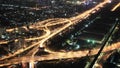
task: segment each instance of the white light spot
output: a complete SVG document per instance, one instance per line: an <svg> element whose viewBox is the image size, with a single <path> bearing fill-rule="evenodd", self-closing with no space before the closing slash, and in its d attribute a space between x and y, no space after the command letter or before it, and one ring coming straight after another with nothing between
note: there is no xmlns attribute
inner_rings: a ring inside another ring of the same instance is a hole
<svg viewBox="0 0 120 68"><path fill-rule="evenodd" d="M85 27L88 27L88 25L85 25Z"/></svg>

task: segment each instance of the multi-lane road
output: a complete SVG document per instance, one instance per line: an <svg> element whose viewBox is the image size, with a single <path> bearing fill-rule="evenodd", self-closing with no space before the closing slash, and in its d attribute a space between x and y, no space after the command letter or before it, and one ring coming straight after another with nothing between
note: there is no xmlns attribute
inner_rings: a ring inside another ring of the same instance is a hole
<svg viewBox="0 0 120 68"><path fill-rule="evenodd" d="M56 59L60 59L73 58L80 57L78 58L83 57L88 55L90 55L88 56L97 54L97 51L100 49L95 49L94 51L94 49L90 51L89 50L79 51L71 52L73 51L67 52L55 52L51 51L46 47L45 42L51 38L55 36L61 32L65 30L69 27L87 18L92 14L96 13L98 11L103 7L111 1L107 0L104 0L104 1L100 3L94 7L74 17L68 18L57 18L49 19L39 22L36 23L29 26L29 29L25 26L20 27L23 28L27 30L32 29L42 30L44 33L44 34L38 37L29 38L25 38L25 42L35 41L32 44L33 45L30 45L24 48L22 48L18 50L12 54L7 55L0 58L0 67L13 64L17 64L23 62L30 62L30 65L31 63L34 68L34 62L37 61L51 60ZM44 50L50 53L50 54L42 56L36 56L34 55L38 52L39 48L45 48ZM118 43L107 47L102 51L105 52L116 49L116 48L120 47L119 45L120 43ZM28 52L29 53L22 57L15 57L15 56L20 54L30 49L32 48L34 48ZM5 31L10 32L14 31L14 29L20 29L18 28L14 28L12 29L8 29ZM9 41L0 41L0 45L1 44L9 43ZM59 26L60 27L53 28L51 28L55 26ZM16 41L18 41L18 39L13 39ZM11 58L10 60L6 60L9 58ZM36 40L38 41L36 43L35 39Z"/></svg>

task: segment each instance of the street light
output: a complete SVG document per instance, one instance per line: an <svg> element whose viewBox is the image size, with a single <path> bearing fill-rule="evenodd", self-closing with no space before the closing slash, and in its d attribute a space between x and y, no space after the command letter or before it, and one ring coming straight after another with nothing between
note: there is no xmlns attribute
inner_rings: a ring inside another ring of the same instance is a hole
<svg viewBox="0 0 120 68"><path fill-rule="evenodd" d="M88 39L87 42L90 43L95 44L95 40L92 40Z"/></svg>
<svg viewBox="0 0 120 68"><path fill-rule="evenodd" d="M95 41L93 39L92 44L95 44Z"/></svg>
<svg viewBox="0 0 120 68"><path fill-rule="evenodd" d="M87 42L89 43L91 40L88 39Z"/></svg>

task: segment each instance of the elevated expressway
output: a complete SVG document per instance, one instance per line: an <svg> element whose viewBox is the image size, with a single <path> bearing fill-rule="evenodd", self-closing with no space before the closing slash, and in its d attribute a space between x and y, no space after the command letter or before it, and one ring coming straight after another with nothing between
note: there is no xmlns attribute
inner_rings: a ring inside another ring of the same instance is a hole
<svg viewBox="0 0 120 68"><path fill-rule="evenodd" d="M94 49L90 51L88 50L81 51L77 51L73 52L74 51L66 52L55 52L51 51L45 46L45 42L54 36L58 34L71 26L76 24L87 18L92 14L96 13L98 11L107 4L109 3L109 0L104 0L104 1L100 3L94 7L89 10L86 11L74 17L68 18L57 18L49 19L35 23L36 24L32 24L28 27L31 29L43 30L46 33L44 34L43 35L39 37L27 38L23 39L26 41L24 42L29 42L34 41L32 44L33 45L30 45L24 48L22 48L18 50L12 54L10 54L1 58L0 59L0 67L1 67L14 64L30 62L34 68L34 62L39 61L49 60L58 59L74 58L78 58L83 57L89 55L89 56L97 54L97 52L99 49L99 48L94 50ZM49 53L50 53L50 54L42 56L35 56L36 52L38 52L39 48L44 48L42 47L46 48L44 50ZM120 43L118 43L107 47L102 51L105 52L116 49L116 48L120 47L120 46L118 46ZM15 57L15 56L20 54L30 49L33 48L33 49L28 52L25 56L19 57ZM18 28L14 28L12 29L8 29L5 31L10 32L14 31L14 29L20 29ZM0 41L0 45L1 44L9 43L9 41ZM23 28L29 31L29 29L25 26L20 27ZM59 27L54 28L52 27L57 26ZM16 41L18 41L18 39L13 39ZM35 42L36 39L38 41L36 42ZM112 46L112 50L111 48ZM10 58L12 59L9 59ZM8 59L10 60L7 60Z"/></svg>

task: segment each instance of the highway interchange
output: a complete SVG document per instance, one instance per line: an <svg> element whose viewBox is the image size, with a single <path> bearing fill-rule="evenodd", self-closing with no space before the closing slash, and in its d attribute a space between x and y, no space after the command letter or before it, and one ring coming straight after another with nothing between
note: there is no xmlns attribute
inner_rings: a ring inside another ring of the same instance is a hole
<svg viewBox="0 0 120 68"><path fill-rule="evenodd" d="M98 49L94 49L90 51L88 50L80 51L82 50L78 51L62 52L55 52L48 49L45 44L47 40L48 40L53 37L57 35L61 32L68 28L69 27L76 24L81 21L85 19L90 16L90 15L95 13L101 9L103 7L111 1L107 0L104 0L104 1L100 3L96 6L91 9L88 10L74 17L68 18L57 18L49 19L35 23L36 24L32 24L28 27L30 28L28 29L26 26L19 27L22 28L29 31L29 30L30 29L34 29L41 30L45 33L44 34L38 37L26 38L24 40L25 42L29 42L34 41L31 46L30 44L28 47L22 48L18 50L12 54L7 55L2 57L1 59L0 57L0 67L1 67L14 64L30 62L32 64L32 68L34 68L34 62L47 60L60 59L73 58L77 58L84 57L89 55L89 56L97 54L98 50L99 52L99 47ZM119 42L110 46L105 47L103 51L101 52L106 52L114 50L118 48L120 48L120 44ZM34 55L38 52L39 48L44 48L44 51L48 52L49 53L51 54L40 56L36 56ZM32 50L31 50L24 56L20 57L16 57L16 55L18 55L30 49L32 48ZM8 29L5 31L10 32L14 31L14 29L20 29L18 28L11 28L13 29ZM7 41L3 40L5 41L0 41L0 45L1 44L9 43L9 41ZM50 29L54 26L57 26L58 25L59 27L52 29ZM15 42L19 41L19 39L14 39ZM13 58L9 60L6 60L10 58ZM114 10L113 8L112 12ZM37 43L36 41L37 39Z"/></svg>

